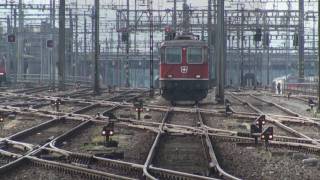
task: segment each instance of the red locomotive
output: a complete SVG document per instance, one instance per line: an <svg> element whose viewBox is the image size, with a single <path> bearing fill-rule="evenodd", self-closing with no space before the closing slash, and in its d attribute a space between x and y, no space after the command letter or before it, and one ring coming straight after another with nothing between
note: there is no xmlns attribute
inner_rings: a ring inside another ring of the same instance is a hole
<svg viewBox="0 0 320 180"><path fill-rule="evenodd" d="M161 94L165 99L173 102L176 101L195 101L197 102L203 99L207 96L209 85L209 75L208 58L207 54L208 48L206 43L197 39L194 35L190 34L186 34L178 36L173 40L165 41L161 44L160 77L160 88Z"/></svg>

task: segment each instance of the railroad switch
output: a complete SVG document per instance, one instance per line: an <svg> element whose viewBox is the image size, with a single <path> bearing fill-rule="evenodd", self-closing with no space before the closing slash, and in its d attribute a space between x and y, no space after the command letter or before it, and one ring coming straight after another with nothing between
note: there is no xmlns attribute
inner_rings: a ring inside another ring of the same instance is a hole
<svg viewBox="0 0 320 180"><path fill-rule="evenodd" d="M4 142L0 142L0 149L6 149L8 146L8 142L6 141L2 141Z"/></svg>
<svg viewBox="0 0 320 180"><path fill-rule="evenodd" d="M101 115L99 111L95 116L95 119L99 119L97 120L101 119Z"/></svg>
<svg viewBox="0 0 320 180"><path fill-rule="evenodd" d="M55 136L53 136L49 137L46 141L46 143L53 141L55 138Z"/></svg>
<svg viewBox="0 0 320 180"><path fill-rule="evenodd" d="M115 159L119 160L120 159L124 159L124 152L109 152L111 153L107 153L95 154L95 156L106 158L111 159Z"/></svg>
<svg viewBox="0 0 320 180"><path fill-rule="evenodd" d="M135 110L137 113L138 120L142 119L141 118L141 112L143 112L143 101L141 100L139 101L135 101L134 104Z"/></svg>
<svg viewBox="0 0 320 180"><path fill-rule="evenodd" d="M116 120L117 118L113 113L109 111L110 112L107 112L103 115L109 118L109 120Z"/></svg>

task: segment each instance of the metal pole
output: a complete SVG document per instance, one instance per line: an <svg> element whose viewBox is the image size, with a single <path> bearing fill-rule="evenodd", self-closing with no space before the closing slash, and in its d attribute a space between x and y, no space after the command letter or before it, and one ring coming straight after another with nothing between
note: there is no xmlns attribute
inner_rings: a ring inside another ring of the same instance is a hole
<svg viewBox="0 0 320 180"><path fill-rule="evenodd" d="M190 31L190 12L189 8L190 9L186 2L186 0L183 5L183 24L182 22L183 32L185 33L189 33Z"/></svg>
<svg viewBox="0 0 320 180"><path fill-rule="evenodd" d="M52 81L53 79L52 84L53 89L55 92L55 82L56 67L55 52L54 54L56 45L55 44L57 44L55 40L55 0L53 0L52 17L53 17L52 22L52 39L54 40L54 45L52 49L51 48L52 68Z"/></svg>
<svg viewBox="0 0 320 180"><path fill-rule="evenodd" d="M205 15L204 10L202 10L202 23L201 36L201 40L204 41L205 37L204 39L205 27L204 19Z"/></svg>
<svg viewBox="0 0 320 180"><path fill-rule="evenodd" d="M119 59L120 47L121 37L119 32L118 31L117 46L116 57L117 61L116 66L117 64L116 70L117 82L117 86L120 87L122 83L121 80L121 75L120 70L122 61ZM116 15L116 29L119 29L120 24L119 22L120 20L119 16L119 12L117 12Z"/></svg>
<svg viewBox="0 0 320 180"><path fill-rule="evenodd" d="M94 94L96 95L100 94L99 74L99 65L98 63L100 50L99 39L99 0L95 0L95 51L94 68Z"/></svg>
<svg viewBox="0 0 320 180"><path fill-rule="evenodd" d="M300 80L303 80L304 78L304 0L299 0L299 39L298 37L299 43L299 76Z"/></svg>
<svg viewBox="0 0 320 180"><path fill-rule="evenodd" d="M209 79L210 89L213 85L213 82L212 82L214 75L213 60L212 55L213 57L213 40L212 35L213 37L212 28L212 0L208 0L208 27L207 31L208 37L208 53L209 71Z"/></svg>
<svg viewBox="0 0 320 180"><path fill-rule="evenodd" d="M127 0L127 17L126 26L126 30L128 34L128 38L126 44L126 68L125 66L126 74L126 83L125 85L126 87L130 87L129 74L130 74L129 71L130 71L129 64L129 47L130 39L130 35L129 31L130 32L129 28L130 24L130 17L129 19L130 13L130 9L129 9L130 7L129 0Z"/></svg>
<svg viewBox="0 0 320 180"><path fill-rule="evenodd" d="M241 68L240 81L240 85L243 86L244 86L243 77L244 79L243 75L244 77L244 32L243 28L245 27L243 27L244 21L244 9L242 6L241 11L241 66L240 70Z"/></svg>
<svg viewBox="0 0 320 180"><path fill-rule="evenodd" d="M51 87L52 85L52 52L53 51L49 50L48 63L48 74L50 85ZM52 16L53 12L52 13L53 9L53 0L50 0L50 29L48 30L50 34L49 37L50 35L50 39L53 39L52 34L52 28L53 30L52 26L53 22L52 24L53 14Z"/></svg>
<svg viewBox="0 0 320 180"><path fill-rule="evenodd" d="M153 65L153 54L154 56L153 47L153 4L152 0L150 0L149 4L150 20L150 93L150 97L153 97L154 95L154 87L153 82L154 78Z"/></svg>
<svg viewBox="0 0 320 180"><path fill-rule="evenodd" d="M73 31L74 27L73 29L73 24L72 9L69 9L69 19L70 31L70 35L68 40L69 44L67 45L69 45L68 56L69 61L67 65L67 71L65 71L69 73L66 75L70 77L73 76L74 69L73 66L74 62L73 45L73 33L74 35Z"/></svg>
<svg viewBox="0 0 320 180"><path fill-rule="evenodd" d="M135 26L134 39L134 51L136 54L137 50L137 24L138 26L137 19L137 0L135 0L134 4L135 2L135 24L134 22Z"/></svg>
<svg viewBox="0 0 320 180"><path fill-rule="evenodd" d="M60 0L59 13L59 52L58 67L59 85L59 90L64 90L65 88L65 0Z"/></svg>
<svg viewBox="0 0 320 180"><path fill-rule="evenodd" d="M318 77L319 75L318 80L318 112L320 112L320 104L319 106L320 98L320 40L319 42L320 38L320 2L318 2Z"/></svg>
<svg viewBox="0 0 320 180"><path fill-rule="evenodd" d="M78 75L78 67L79 61L78 57L79 59L78 53L79 55L79 48L78 37L79 39L78 32L78 4L76 0L76 4L75 21L75 29L76 27L75 32L75 51L74 66L73 64L74 68L73 75L75 79L76 82L76 78Z"/></svg>
<svg viewBox="0 0 320 180"><path fill-rule="evenodd" d="M11 49L13 49L12 46L11 48L9 44L7 47L7 56L6 60L5 65L7 68L6 67L7 74L11 76L12 75L12 71L11 67L12 68L10 64L12 63L10 63L12 60L12 56ZM10 33L12 33L11 30L12 29L11 24L10 17L8 14L7 19L7 31L8 35Z"/></svg>
<svg viewBox="0 0 320 180"><path fill-rule="evenodd" d="M18 79L24 71L23 51L24 47L23 42L23 23L24 25L23 18L24 14L23 16L22 4L22 0L19 0L19 4L18 8L19 12L19 21L18 38L18 54L17 73Z"/></svg>
<svg viewBox="0 0 320 180"><path fill-rule="evenodd" d="M251 36L249 36L248 39L249 46L248 51L248 63L249 73L251 73Z"/></svg>
<svg viewBox="0 0 320 180"><path fill-rule="evenodd" d="M258 42L255 38L254 40L255 46L255 50L253 62L253 69L255 77L255 81L253 85L255 87L257 86L258 72L257 74L258 62ZM259 9L256 16L256 28L258 28L259 22Z"/></svg>
<svg viewBox="0 0 320 180"><path fill-rule="evenodd" d="M268 44L267 49L267 84L269 87L270 83L270 47Z"/></svg>
<svg viewBox="0 0 320 180"><path fill-rule="evenodd" d="M176 17L177 13L177 0L174 0L174 4L173 15L173 19L172 23L173 21L173 27L175 33L177 29L176 30L177 20L177 15Z"/></svg>
<svg viewBox="0 0 320 180"><path fill-rule="evenodd" d="M217 89L216 93L217 101L220 103L224 103L224 94L225 74L225 62L226 56L225 58L226 48L226 41L224 23L224 0L218 0L217 3L218 8L217 21L217 35L218 35L216 43L217 53L218 60L217 61L217 70L216 68L217 74Z"/></svg>
<svg viewBox="0 0 320 180"><path fill-rule="evenodd" d="M84 44L83 42L84 48L84 53L83 51L84 55L83 58L84 58L82 66L84 68L81 68L85 71L82 72L85 77L87 77L88 73L87 75L87 68L86 70L87 64L87 27L86 29L87 25L86 15L84 12L84 28L83 26L84 30Z"/></svg>
<svg viewBox="0 0 320 180"><path fill-rule="evenodd" d="M286 42L287 44L286 43L287 49L287 56L286 61L287 59L286 66L286 81L288 78L288 68L290 56L290 35L289 37L290 29L290 16L291 16L290 12L291 8L290 1L288 1L288 10L287 14L288 12L287 17L287 38L286 36L287 40Z"/></svg>
<svg viewBox="0 0 320 180"><path fill-rule="evenodd" d="M14 50L13 51L13 60L14 68L13 66L14 74L13 72L14 76L14 82L16 85L17 81L17 61L18 63L17 57L18 59L17 54L18 54L17 51L17 47L16 42L13 46L12 44ZM17 11L18 10L14 9L14 25L13 32L17 38Z"/></svg>

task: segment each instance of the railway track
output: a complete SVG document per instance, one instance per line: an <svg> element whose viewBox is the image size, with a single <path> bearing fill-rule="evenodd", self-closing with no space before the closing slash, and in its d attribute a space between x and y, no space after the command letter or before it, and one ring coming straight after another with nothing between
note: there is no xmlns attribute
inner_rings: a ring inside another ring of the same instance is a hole
<svg viewBox="0 0 320 180"><path fill-rule="evenodd" d="M143 93L134 91L128 91L126 92L120 93L120 94L115 96L108 99L107 100L107 101L122 102L128 102L133 101L133 100L143 96L144 92Z"/></svg>
<svg viewBox="0 0 320 180"><path fill-rule="evenodd" d="M38 126L31 128L16 134L9 137L9 139L17 141L24 142L37 145L43 145L53 140L58 136L62 134L67 131L73 127L74 127L81 123L78 121L68 120L65 118L58 118L60 119L55 119L48 122L43 123Z"/></svg>
<svg viewBox="0 0 320 180"><path fill-rule="evenodd" d="M320 145L318 141L314 139L313 139L306 135L292 128L285 125L279 121L277 119L273 118L267 114L267 120L275 125L280 128L298 137L304 138L309 140L313 142L312 143L316 145ZM275 106L288 114L292 114L290 115L294 117L299 117L299 114L294 113L289 110L286 109L278 105L273 103ZM246 103L254 110L258 113L263 114L265 113L263 112L256 107L250 103L248 102L244 102L244 100L233 95L233 97L237 98L244 103ZM254 98L256 99L265 102L265 101L258 98Z"/></svg>
<svg viewBox="0 0 320 180"><path fill-rule="evenodd" d="M40 134L46 134L46 130L56 126L50 121L33 128L31 128L9 137L9 139L44 145L39 147L32 146L34 149L28 154L23 156L18 152L13 152L19 155L4 164L0 164L0 178L5 179L11 177L9 172L12 167L26 167L31 168L30 172L35 173L34 169L40 170L55 177L59 174L63 175L60 179L86 179L90 180L103 179L186 179L239 179L227 173L222 169L221 160L220 154L215 151L221 147L216 147L217 143L220 144L225 143L236 144L237 148L244 147L252 147L257 148L262 147L264 143L254 144L254 139L250 137L250 133L243 132L236 129L225 129L221 127L210 127L206 119L211 116L224 115L218 111L203 109L196 107L179 107L153 106L145 106L151 110L156 110L165 113L161 121L139 121L130 117L122 118L117 118L119 123L125 128L132 127L157 133L153 144L144 164L132 163L95 156L94 154L73 152L61 149L61 145L73 136L79 133L91 123L98 122L104 122L108 119L96 120L93 115L100 111L104 116L108 112L120 108L133 108L132 104L126 103L108 103L108 101L92 101L89 106L84 107L79 110L71 112L72 116L66 121L71 122L75 120L76 124L65 127L65 130L57 132L53 135L49 133L38 141L36 137ZM297 137L275 136L273 141L270 141L269 148L277 148L317 155L320 156L319 146L315 143L319 140L306 137L302 137L297 134ZM298 123L304 122L313 126L316 122L310 119L306 120L302 117L293 117L295 116L284 113L276 118L274 114L270 114L267 119L273 123L281 122ZM168 162L169 165L178 167L160 166L156 163L159 154L174 158L176 162ZM242 114L238 114L232 115L245 119L248 121L253 120L260 112L255 113ZM186 158L178 155L184 153L182 149L201 149L202 158L196 160L189 157L199 156L200 152L194 152L185 150ZM198 169L187 167L182 167L183 164L191 164L192 160L200 163L197 165ZM164 151L161 153L163 145L167 145L167 148L173 151ZM176 143L181 141L185 143L180 148ZM69 113L61 113L61 117L67 117ZM126 102L130 101L131 96L127 96ZM28 173L25 177L34 177ZM0 154L4 156L4 152L2 152L0 147ZM170 148L170 140L174 145ZM122 96L117 101L123 101ZM28 138L35 139L29 142ZM37 110L31 113L39 113ZM63 122L60 126L66 126ZM189 160L189 162L183 162L183 160ZM174 147L178 147L178 152ZM59 126L58 129L64 129Z"/></svg>

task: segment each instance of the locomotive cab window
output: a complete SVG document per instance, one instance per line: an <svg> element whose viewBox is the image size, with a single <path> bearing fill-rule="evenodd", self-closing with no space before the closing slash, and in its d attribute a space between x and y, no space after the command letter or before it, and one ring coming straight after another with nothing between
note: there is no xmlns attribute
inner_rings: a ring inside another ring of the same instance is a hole
<svg viewBox="0 0 320 180"><path fill-rule="evenodd" d="M202 48L188 48L187 55L187 60L188 64L202 64L203 62L203 52Z"/></svg>
<svg viewBox="0 0 320 180"><path fill-rule="evenodd" d="M182 59L181 50L181 48L167 47L165 50L166 63L171 64L180 64Z"/></svg>

